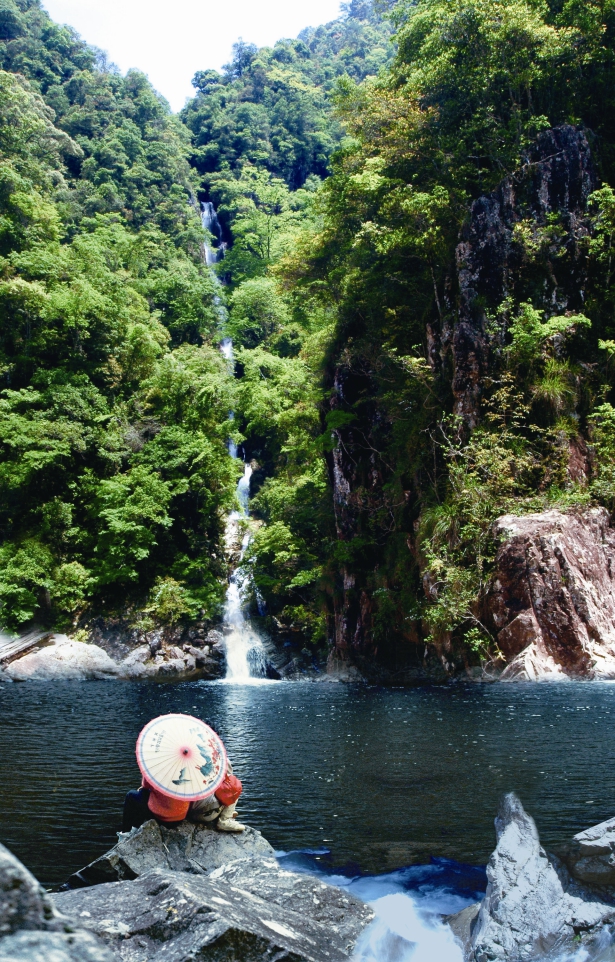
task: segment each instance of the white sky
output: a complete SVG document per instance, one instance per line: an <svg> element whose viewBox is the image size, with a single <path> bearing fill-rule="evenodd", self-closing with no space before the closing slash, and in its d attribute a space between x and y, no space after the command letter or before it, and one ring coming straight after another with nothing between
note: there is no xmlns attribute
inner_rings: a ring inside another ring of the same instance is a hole
<svg viewBox="0 0 615 962"><path fill-rule="evenodd" d="M134 67L145 72L156 89L166 97L176 112L194 92L190 81L198 69L218 69L229 60L232 44L240 37L259 46L271 45L278 39L295 36L305 27L328 22L339 16L339 0L310 0L309 4L291 0L43 0L43 5L55 22L68 24L75 28L85 41L106 51L123 73Z"/></svg>

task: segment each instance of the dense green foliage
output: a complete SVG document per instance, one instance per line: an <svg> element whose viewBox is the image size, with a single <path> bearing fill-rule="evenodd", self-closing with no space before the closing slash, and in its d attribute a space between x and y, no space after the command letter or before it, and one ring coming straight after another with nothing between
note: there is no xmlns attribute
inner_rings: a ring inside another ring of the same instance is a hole
<svg viewBox="0 0 615 962"><path fill-rule="evenodd" d="M0 505L0 619L13 627L39 613L58 623L86 611L132 604L166 622L219 610L225 571L221 536L238 469L224 448L230 432L255 465L250 563L272 627L324 648L353 606L361 611L360 648L396 664L418 638L483 654L495 645L481 614L481 596L497 552L492 523L501 514L591 502L615 506L615 266L614 5L612 0L403 0L391 4L352 0L339 20L262 50L239 41L224 72L197 72L195 96L177 119L136 71L122 77L68 30L52 24L36 0L2 0L0 12ZM518 206L512 239L516 275L505 297L481 300L489 358L471 418L455 402L452 342L462 303L456 253L475 200L493 191L513 177ZM592 151L596 190L574 224L563 207L540 220L527 200L528 153L541 134L563 123L584 131ZM228 250L215 268L225 287L204 267L196 196L216 204ZM216 348L222 333L235 341L234 378ZM569 471L572 451L589 451L586 474Z"/></svg>
<svg viewBox="0 0 615 962"><path fill-rule="evenodd" d="M529 217L516 224L514 242L521 263L513 294L500 304L490 304L491 371L482 386L480 422L475 431L454 414L450 352L445 346L437 360L429 352L428 336L454 328L459 308L454 253L472 201L523 167L524 153L541 131L567 122L588 128L603 181L612 180L614 113L612 74L615 9L612 4L484 0L423 0L396 6L398 54L390 72L358 86L346 82L338 103L353 139L335 157L333 174L324 185L324 222L306 261L296 257L291 277L336 312L335 335L326 354L345 390L333 392L333 405L341 426L335 443L352 459L355 484L336 555L370 599L372 643L377 647L382 619L388 624L383 646L398 650L422 628L438 645L463 636L472 648L489 645L489 635L480 620L480 595L495 552L490 526L499 513L539 509L543 504L582 502L593 496L611 503L613 435L611 412L613 322L611 252L613 212L610 186L594 194L592 239L576 245L564 212L542 225ZM584 437L594 441L594 479L588 487L567 473L569 449ZM582 261L590 281L569 295L567 304L583 303L583 315L551 316L566 282Z"/></svg>
<svg viewBox="0 0 615 962"><path fill-rule="evenodd" d="M246 163L266 170L285 181L292 190L302 186L310 175L327 176L330 155L343 138L343 126L332 115L331 95L339 78L351 78L358 81L375 74L392 58L391 26L373 12L369 3L350 4L349 17L320 27L303 31L296 40L281 40L272 48L259 48L241 41L235 45L232 60L221 75L211 70L198 72L193 80L198 94L183 111L182 117L193 134L193 162L200 173L239 172Z"/></svg>
<svg viewBox="0 0 615 962"><path fill-rule="evenodd" d="M0 45L0 251L0 538L0 620L13 628L35 615L58 624L90 608L117 609L132 599L142 604L153 585L154 610L161 580L171 579L186 611L214 613L223 589L224 566L218 552L226 507L231 503L235 469L223 444L234 385L218 352L210 343L218 325L214 280L201 263L202 229L193 205L187 134L143 76L134 72L123 78L96 65L94 54L66 29L55 26L34 0L3 4L15 16Z"/></svg>

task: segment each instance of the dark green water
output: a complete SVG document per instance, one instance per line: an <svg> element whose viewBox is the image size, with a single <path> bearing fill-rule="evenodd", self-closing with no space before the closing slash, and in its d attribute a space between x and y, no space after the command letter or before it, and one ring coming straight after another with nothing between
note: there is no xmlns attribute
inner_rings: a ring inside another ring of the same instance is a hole
<svg viewBox="0 0 615 962"><path fill-rule="evenodd" d="M177 710L201 716L221 733L244 787L240 813L279 849L329 848L337 865L354 863L365 871L380 872L439 856L466 863L485 864L494 845L493 819L500 793L515 790L535 817L544 843L551 846L599 820L615 815L615 685L604 683L540 685L451 686L443 689L381 690L331 684L279 683L251 686L195 683L157 686L109 682L1 685L0 838L46 884L58 883L114 843L125 792L139 782L133 747L141 726L154 715Z"/></svg>

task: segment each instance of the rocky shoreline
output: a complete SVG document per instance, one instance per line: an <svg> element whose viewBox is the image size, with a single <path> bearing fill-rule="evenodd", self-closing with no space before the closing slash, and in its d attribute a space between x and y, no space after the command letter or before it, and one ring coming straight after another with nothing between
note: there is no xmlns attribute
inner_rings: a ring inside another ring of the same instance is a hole
<svg viewBox="0 0 615 962"><path fill-rule="evenodd" d="M495 522L493 536L499 544L492 575L485 590L477 617L492 639L492 657L479 666L452 638L430 646L418 638L408 645L408 663L393 669L355 651L332 650L327 665L315 664L313 653L296 645L267 643L268 678L318 680L406 686L445 682L456 679L484 682L599 680L615 678L615 531L605 508L585 508L567 511L553 510L521 516L504 515ZM100 619L92 623L83 642L57 634L4 667L4 677L17 681L70 678L112 678L161 681L200 678L211 681L225 676L225 625L213 628L201 622L187 627L167 627L145 632L120 621L112 622ZM427 593L437 591L426 574L423 585Z"/></svg>
<svg viewBox="0 0 615 962"><path fill-rule="evenodd" d="M153 631L145 635L135 634L125 641L120 633L95 631L89 641L79 641L63 635L52 634L26 654L8 663L4 668L3 675L13 681L50 680L74 679L78 680L101 679L146 680L182 680L196 677L211 680L223 677L225 670L224 639L221 632L197 628L183 632L177 629Z"/></svg>
<svg viewBox="0 0 615 962"><path fill-rule="evenodd" d="M50 895L9 851L0 845L0 962L213 962L341 962L373 958L363 953L376 915L371 907L347 892L314 877L281 868L270 845L260 833L250 827L241 835L228 835L211 828L186 822L176 828L165 828L152 821L119 837L116 847L72 876L59 892ZM487 889L483 900L441 920L450 926L463 962L563 962L573 957L605 962L615 956L615 818L580 833L556 854L543 850L535 825L515 794L503 797L495 823L497 845L487 867ZM385 943L392 950L376 962L410 962L417 945L396 934Z"/></svg>

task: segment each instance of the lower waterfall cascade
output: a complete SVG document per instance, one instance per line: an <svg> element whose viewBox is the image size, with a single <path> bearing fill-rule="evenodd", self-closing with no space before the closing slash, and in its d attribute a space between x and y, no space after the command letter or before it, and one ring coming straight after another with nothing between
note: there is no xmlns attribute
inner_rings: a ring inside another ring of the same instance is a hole
<svg viewBox="0 0 615 962"><path fill-rule="evenodd" d="M262 611L262 601L252 582L251 572L241 565L251 539L250 530L244 530L241 522L249 517L250 480L253 470L250 464L244 462L244 472L237 485L236 491L239 509L231 512L227 520L225 538L228 555L235 555L240 545L238 562L230 577L224 606L223 625L225 643L226 671L225 682L252 683L266 678L266 660L263 642L246 617L247 595L251 588L255 592L259 611ZM201 205L203 226L218 243L218 247L213 247L206 241L204 247L206 265L211 267L224 257L225 245L222 239L222 231L214 205L210 201ZM233 344L231 337L224 337L220 344L220 350L232 372L234 367ZM228 449L230 456L237 459L238 453L236 442L229 438ZM218 298L222 323L226 318L226 309ZM228 419L233 420L234 412L230 411Z"/></svg>
<svg viewBox="0 0 615 962"><path fill-rule="evenodd" d="M251 573L241 565L251 539L249 529L242 534L241 521L249 517L249 500L250 480L253 470L250 464L246 463L243 476L239 480L237 486L237 496L241 510L231 512L227 522L226 537L227 549L230 553L236 544L241 544L238 564L229 580L224 611L224 629L227 671L225 680L229 682L244 683L264 679L266 675L266 660L263 642L246 617L246 595L251 585Z"/></svg>

